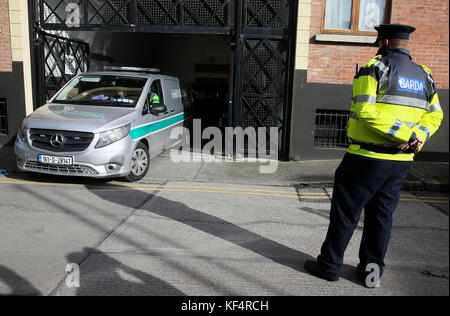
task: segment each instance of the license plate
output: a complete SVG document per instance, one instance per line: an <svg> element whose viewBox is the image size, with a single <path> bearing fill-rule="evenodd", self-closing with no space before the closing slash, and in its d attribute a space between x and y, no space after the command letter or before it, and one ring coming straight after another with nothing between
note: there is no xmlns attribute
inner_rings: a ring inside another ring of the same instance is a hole
<svg viewBox="0 0 450 316"><path fill-rule="evenodd" d="M71 157L50 156L47 155L38 155L38 159L40 163L48 164L61 165L72 165L73 163L73 158Z"/></svg>

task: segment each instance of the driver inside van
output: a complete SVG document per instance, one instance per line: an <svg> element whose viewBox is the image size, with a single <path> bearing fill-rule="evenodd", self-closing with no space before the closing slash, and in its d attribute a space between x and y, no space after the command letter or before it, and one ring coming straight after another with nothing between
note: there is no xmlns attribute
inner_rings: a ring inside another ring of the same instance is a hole
<svg viewBox="0 0 450 316"><path fill-rule="evenodd" d="M152 88L150 88L148 95L147 100L145 104L143 112L148 114L154 104L158 104L160 103L160 99L158 95L155 92L154 93Z"/></svg>
<svg viewBox="0 0 450 316"><path fill-rule="evenodd" d="M154 92L151 89L150 94L150 109L152 108L153 104L159 104L160 102L159 96Z"/></svg>

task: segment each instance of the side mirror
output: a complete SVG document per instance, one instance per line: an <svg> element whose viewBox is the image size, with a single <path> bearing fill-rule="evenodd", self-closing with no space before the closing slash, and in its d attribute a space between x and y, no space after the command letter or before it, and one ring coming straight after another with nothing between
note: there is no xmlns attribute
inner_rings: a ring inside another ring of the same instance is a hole
<svg viewBox="0 0 450 316"><path fill-rule="evenodd" d="M151 108L150 111L151 114L160 115L158 114L164 113L168 111L166 106L164 104L160 103L154 103Z"/></svg>

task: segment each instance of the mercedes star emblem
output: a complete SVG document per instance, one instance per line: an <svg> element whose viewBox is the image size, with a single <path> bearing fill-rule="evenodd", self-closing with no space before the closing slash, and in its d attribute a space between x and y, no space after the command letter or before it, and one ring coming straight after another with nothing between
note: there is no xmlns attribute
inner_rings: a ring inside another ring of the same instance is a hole
<svg viewBox="0 0 450 316"><path fill-rule="evenodd" d="M59 134L53 134L50 140L50 144L54 147L56 148L60 147L65 144L66 139L63 135Z"/></svg>

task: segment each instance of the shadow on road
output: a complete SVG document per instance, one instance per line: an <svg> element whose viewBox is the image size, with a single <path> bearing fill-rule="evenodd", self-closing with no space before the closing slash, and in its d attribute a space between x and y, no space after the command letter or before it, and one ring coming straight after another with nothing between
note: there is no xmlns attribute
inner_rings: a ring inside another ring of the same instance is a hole
<svg viewBox="0 0 450 316"><path fill-rule="evenodd" d="M302 273L307 273L303 267L303 263L307 260L314 259L310 255L291 248L245 229L215 216L193 209L182 203L171 201L156 195L150 202L143 205L140 209L190 226L195 229L199 230L251 251L259 255L269 259L277 263ZM91 187L86 188L97 196L110 202L129 207L129 191L126 199L122 197L124 193L118 190L115 195L103 190L96 190ZM344 264L341 277L353 282L359 284L358 278L354 268ZM136 200L148 200L149 193L137 190L133 190L133 195ZM114 185L106 185L102 187L110 186L110 189L115 189Z"/></svg>
<svg viewBox="0 0 450 316"><path fill-rule="evenodd" d="M88 253L89 256L80 267L80 287L76 289L76 295L81 296L182 296L186 295L168 283L160 279L141 271L135 269L118 261L107 254L96 249L88 248L84 248L82 252L75 252L67 255L67 259L69 263L73 263L78 262L79 258Z"/></svg>
<svg viewBox="0 0 450 316"><path fill-rule="evenodd" d="M184 204L166 199L151 193L141 191L128 187L125 191L123 186L108 183L104 180L97 180L80 178L58 177L35 174L14 174L8 176L15 179L22 179L32 181L54 183L56 179L62 183L79 183L93 194L104 200L122 206L151 213L165 217L224 240L240 247L244 248L284 266L305 274L303 266L304 261L314 259L309 255L252 232L220 218L191 208ZM168 283L146 273L130 268L98 250L92 250L86 261L97 260L91 265L81 268L89 273L84 285L77 291L76 295L185 295ZM221 293L229 293L230 289L223 285L213 283L205 276L175 262L167 262L173 268L188 273L205 284L216 287ZM54 205L59 209L64 210L67 214L100 231L105 229L81 214L65 210L67 209L51 198L35 193L36 197ZM120 235L116 237L141 252L152 253L145 245L141 245L131 238ZM353 267L344 265L341 277L355 283L360 284ZM235 269L234 273L239 277L253 278L251 272ZM68 256L69 263L78 262L70 259L79 258L80 253L73 253ZM136 201L145 201L142 205L136 206ZM104 283L97 278L103 276ZM277 292L278 288L273 288L273 293ZM23 290L16 293L23 294ZM270 283L266 284L270 287Z"/></svg>
<svg viewBox="0 0 450 316"><path fill-rule="evenodd" d="M21 296L38 296L42 295L31 283L10 269L0 264L0 280L10 288L10 293L6 295L16 296L20 295ZM0 294L1 296L5 294Z"/></svg>

